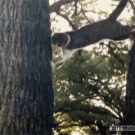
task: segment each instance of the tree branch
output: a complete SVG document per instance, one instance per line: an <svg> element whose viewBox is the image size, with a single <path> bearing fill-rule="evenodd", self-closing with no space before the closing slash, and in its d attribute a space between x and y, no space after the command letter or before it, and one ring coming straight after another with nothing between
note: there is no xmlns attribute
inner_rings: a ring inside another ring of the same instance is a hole
<svg viewBox="0 0 135 135"><path fill-rule="evenodd" d="M135 17L135 7L134 3L130 0L129 1L130 5L131 4L134 14Z"/></svg>
<svg viewBox="0 0 135 135"><path fill-rule="evenodd" d="M57 14L67 20L72 28L74 29L72 30L77 30L77 26L73 24L67 16L62 14L59 12L57 12Z"/></svg>
<svg viewBox="0 0 135 135"><path fill-rule="evenodd" d="M59 1L50 6L50 13L54 12L58 12L59 11L61 6L75 1L76 0L63 0Z"/></svg>
<svg viewBox="0 0 135 135"><path fill-rule="evenodd" d="M101 42L100 45L102 44L106 45L110 50L111 55L115 57L113 58L116 58L122 65L124 68L124 63L125 63L119 56L115 54L113 48L112 49L111 44L112 42L110 40L108 44L104 44L105 43Z"/></svg>
<svg viewBox="0 0 135 135"><path fill-rule="evenodd" d="M50 6L50 13L55 12L60 16L62 17L69 22L69 24L72 28L73 30L77 30L78 29L76 25L74 25L66 15L60 13L60 8L61 6L75 1L75 9L76 7L75 12L77 12L77 6L76 8L78 0L62 0L60 1L59 1Z"/></svg>

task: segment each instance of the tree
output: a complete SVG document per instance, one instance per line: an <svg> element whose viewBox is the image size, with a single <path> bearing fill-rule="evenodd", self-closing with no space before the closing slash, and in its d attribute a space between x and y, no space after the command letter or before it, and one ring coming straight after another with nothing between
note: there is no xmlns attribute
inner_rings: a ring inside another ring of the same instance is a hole
<svg viewBox="0 0 135 135"><path fill-rule="evenodd" d="M123 123L123 115L125 107L125 83L124 83L126 76L128 61L128 52L127 45L123 42L111 42L107 44L101 43L99 48L96 46L90 53L82 52L80 57L76 56L71 60L67 62L64 66L54 72L54 77L56 92L56 119L58 120L60 127L59 132L65 131L67 133L71 132L77 125L79 128L84 127L84 130L89 127L89 133L92 128L97 126L99 128L100 134L106 134L102 132L103 129L107 130L111 124L115 124L115 125ZM82 1L84 2L78 0L78 10L76 19L78 28L79 27L83 26L95 21L93 18L90 18L92 14L99 14L99 18L103 16L106 18L110 15L103 11L98 12L94 11L92 7L89 6L95 1ZM75 9L73 0L70 4L70 1L67 5L63 6L63 3L68 2L65 0L63 2L61 1L55 3L50 7L54 6L58 8L55 8L56 13L67 20L72 28L75 29L76 27L73 16ZM97 106L93 103L92 104L92 99L98 100L102 100L102 104L103 102L105 107ZM130 20L126 20L126 23L130 23ZM59 53L55 52L58 58ZM107 109L106 107L111 108L111 111ZM63 7L59 8L61 3ZM103 51L107 51L104 53ZM89 7L89 9L86 8Z"/></svg>
<svg viewBox="0 0 135 135"><path fill-rule="evenodd" d="M112 50L108 50L109 55L104 53L104 48L105 50L106 45L101 46L97 49L96 48L92 51L90 53L86 52L82 52L80 57L76 56L62 67L54 72L54 81L55 87L57 91L55 97L56 95L56 118L61 128L61 133L65 129L71 128L73 126L78 126L79 128L84 127L84 129L89 127L89 133L92 127L96 129L99 128L99 132L103 134L107 131L112 124L116 125L122 123L125 104L123 95L125 91L125 84L121 82L123 81L126 75L126 68L120 62L120 60L127 64L127 54L124 53L127 51L126 45L120 48L117 47L117 44L111 43ZM94 101L100 101L96 103ZM100 50L98 53L97 50Z"/></svg>
<svg viewBox="0 0 135 135"><path fill-rule="evenodd" d="M53 109L54 104L53 93L52 78L51 67L50 62L52 58L51 39L49 16L48 0L1 0L0 5L0 38L1 42L0 51L0 88L1 86L0 93L0 134L37 134L51 135L52 133Z"/></svg>
<svg viewBox="0 0 135 135"><path fill-rule="evenodd" d="M127 78L126 96L126 105L124 117L124 124L127 125L135 125L135 34L134 36L134 42L132 48L130 52L130 57L129 66ZM123 135L126 135L135 134L135 131L131 131L127 132L123 132Z"/></svg>

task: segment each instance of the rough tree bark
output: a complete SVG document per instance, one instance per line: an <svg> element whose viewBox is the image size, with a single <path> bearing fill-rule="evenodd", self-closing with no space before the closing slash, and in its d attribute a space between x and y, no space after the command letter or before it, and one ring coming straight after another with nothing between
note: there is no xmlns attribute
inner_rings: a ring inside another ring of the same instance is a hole
<svg viewBox="0 0 135 135"><path fill-rule="evenodd" d="M53 117L53 106L54 100L53 96L52 75L52 71L50 63L52 59L51 36L50 28L49 15L48 0L0 0L0 134L15 134L31 134L39 134L50 135L52 134L52 130L51 126Z"/></svg>

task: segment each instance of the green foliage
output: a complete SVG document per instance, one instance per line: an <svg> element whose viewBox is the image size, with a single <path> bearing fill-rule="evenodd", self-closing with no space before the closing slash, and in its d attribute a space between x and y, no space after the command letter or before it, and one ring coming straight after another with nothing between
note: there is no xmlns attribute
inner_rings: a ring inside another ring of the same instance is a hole
<svg viewBox="0 0 135 135"><path fill-rule="evenodd" d="M56 129L59 133L65 133L69 134L77 129L77 127L82 130L86 133L91 135L100 132L100 126L109 128L110 125L114 124L118 124L122 122L124 110L125 94L125 89L128 60L128 52L127 45L124 41L120 42L113 42L101 43L92 48L92 51L82 51L81 55L75 54L75 56L59 68L54 70L53 75L54 82L55 88L55 103L56 111L55 116L56 120L59 124L60 128ZM77 12L77 16L73 17L75 7L73 2L65 5L61 9L61 13L67 16L72 23L77 25L78 28L87 24L94 22L94 18L91 17L91 14L98 15L100 19L101 14L107 17L110 15L103 11L96 11L92 5L95 4L95 0L91 1L85 1L79 0L78 5ZM53 47L53 61L57 61L61 56L60 49L54 46ZM125 21L130 22L130 19Z"/></svg>
<svg viewBox="0 0 135 135"><path fill-rule="evenodd" d="M102 124L109 127L112 124L119 124L122 120L124 109L124 103L125 85L124 83L126 75L127 69L125 66L128 60L127 53L127 47L120 42L119 45L113 42L111 46L114 52L113 56L111 51L110 53L106 45L102 45L98 47L93 49L94 50L90 52L82 51L81 56L77 55L75 56L60 68L54 71L54 81L56 93L56 114L60 112L67 114L70 118L69 125L73 122L77 122L77 125L86 126L88 122L90 127L91 124L97 125L97 122L102 122ZM124 62L124 66L120 63L119 59ZM107 53L104 53L103 49L107 50ZM115 46L123 46L120 48ZM63 122L61 126L62 129ZM64 128L66 125L64 123ZM60 120L56 118L59 121Z"/></svg>

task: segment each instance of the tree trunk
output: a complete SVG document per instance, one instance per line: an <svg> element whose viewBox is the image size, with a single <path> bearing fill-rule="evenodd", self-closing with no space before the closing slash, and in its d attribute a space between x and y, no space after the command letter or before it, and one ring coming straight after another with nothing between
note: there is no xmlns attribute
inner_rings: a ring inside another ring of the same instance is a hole
<svg viewBox="0 0 135 135"><path fill-rule="evenodd" d="M50 28L49 15L48 0L0 0L0 134L13 134L11 135L20 134L39 134L50 135L52 134L52 130L51 126L53 118L53 108L54 98L52 82L52 71L50 63L52 59L51 36Z"/></svg>
<svg viewBox="0 0 135 135"><path fill-rule="evenodd" d="M126 104L124 120L124 125L135 125L135 41L134 39L134 43L130 52L130 57L129 68L127 77L127 81L126 96ZM124 135L128 135L132 134L135 135L135 131L131 131L127 132L123 132L122 134ZM135 34L134 37L135 39Z"/></svg>

